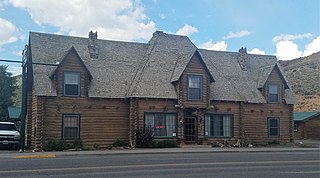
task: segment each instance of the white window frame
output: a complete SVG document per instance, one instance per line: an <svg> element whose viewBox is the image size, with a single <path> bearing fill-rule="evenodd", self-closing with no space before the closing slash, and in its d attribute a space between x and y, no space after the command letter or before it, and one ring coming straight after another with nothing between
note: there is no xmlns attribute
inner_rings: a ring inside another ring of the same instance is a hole
<svg viewBox="0 0 320 178"><path fill-rule="evenodd" d="M80 86L81 88L80 81L80 72L63 72L63 95L66 96L80 96ZM77 85L78 89L77 91L78 93L76 95L72 94L67 94L66 91L67 91L66 87L67 89L66 85ZM78 76L77 77L77 83L75 84L68 84L66 81L66 75L70 75L69 74Z"/></svg>
<svg viewBox="0 0 320 178"><path fill-rule="evenodd" d="M191 74L187 75L187 90L188 88L187 95L187 99L193 101L191 100L195 101L199 101L202 100L202 96L203 84L203 76L201 75L196 75ZM199 84L198 82L199 87L194 87L190 86L190 80L191 78L195 78L199 79ZM197 97L190 95L193 93L189 90L193 90L191 89L195 89L199 90L199 98L195 98Z"/></svg>
<svg viewBox="0 0 320 178"><path fill-rule="evenodd" d="M280 103L280 85L278 84L272 84L272 83L268 85L268 103ZM277 89L277 93L271 93L270 88L271 87L276 87ZM272 101L271 98L272 95L277 95L277 101Z"/></svg>

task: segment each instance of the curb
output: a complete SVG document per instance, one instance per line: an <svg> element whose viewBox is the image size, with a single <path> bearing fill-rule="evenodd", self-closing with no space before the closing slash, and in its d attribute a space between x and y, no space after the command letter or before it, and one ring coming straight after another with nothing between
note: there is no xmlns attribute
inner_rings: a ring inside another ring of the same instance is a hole
<svg viewBox="0 0 320 178"><path fill-rule="evenodd" d="M16 156L13 158L22 159L29 159L44 158L56 158L56 155L54 154L47 154L45 155L35 155L21 156Z"/></svg>
<svg viewBox="0 0 320 178"><path fill-rule="evenodd" d="M168 149L145 149L123 150L117 150L111 151L113 150L81 151L77 151L53 152L45 152L29 153L25 152L20 156L18 155L22 153L16 153L8 154L4 157L10 158L25 159L48 158L55 158L59 156L74 156L97 155L122 155L145 154L188 154L192 153L196 154L203 153L241 153L241 152L245 153L270 152L313 152L317 151L320 152L320 148L311 148L289 149L261 149L257 148L249 149L214 149L216 148L208 149L194 149L173 149L172 150Z"/></svg>
<svg viewBox="0 0 320 178"><path fill-rule="evenodd" d="M293 150L287 149L272 150L264 149L245 149L241 150L235 149L230 149L220 150L216 149L208 150L209 149L202 150L197 149L193 150L192 149L184 150L137 150L117 151L114 152L110 151L96 151L88 152L84 151L72 152L57 152L57 156L63 156L94 155L121 155L142 154L176 154L205 153L233 153L248 152L246 153L253 152L300 152L302 151L307 152L311 152L320 151L320 149L318 148L312 148L308 149L291 149Z"/></svg>

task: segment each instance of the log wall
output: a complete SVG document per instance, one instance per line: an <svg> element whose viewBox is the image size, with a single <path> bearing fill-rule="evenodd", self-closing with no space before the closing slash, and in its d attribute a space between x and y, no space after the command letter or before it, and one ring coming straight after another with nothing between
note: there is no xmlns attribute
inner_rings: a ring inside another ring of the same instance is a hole
<svg viewBox="0 0 320 178"><path fill-rule="evenodd" d="M203 64L201 62L200 55L199 57L196 53L190 61L182 75L179 82L179 88L178 92L182 92L182 94L178 94L178 96L182 97L181 102L182 106L185 108L207 108L209 103L209 77L205 69ZM203 83L202 90L202 99L198 101L188 100L188 75L198 75L202 76L202 85Z"/></svg>

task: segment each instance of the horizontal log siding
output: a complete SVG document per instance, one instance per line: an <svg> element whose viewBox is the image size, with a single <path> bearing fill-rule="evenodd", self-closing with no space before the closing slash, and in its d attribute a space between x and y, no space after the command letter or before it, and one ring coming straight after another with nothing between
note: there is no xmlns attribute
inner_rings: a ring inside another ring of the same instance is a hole
<svg viewBox="0 0 320 178"><path fill-rule="evenodd" d="M313 118L309 120L305 121L305 138L303 139L311 139L320 140L320 116L315 117L317 118Z"/></svg>
<svg viewBox="0 0 320 178"><path fill-rule="evenodd" d="M102 148L104 148L111 144L117 139L129 139L129 103L127 100L113 99L114 100L108 99L82 98L58 97L48 97L45 104L46 108L46 114L44 123L46 130L46 139L61 139L62 135L62 114L80 114L80 137L85 146L93 146L94 144Z"/></svg>
<svg viewBox="0 0 320 178"><path fill-rule="evenodd" d="M182 95L179 94L178 96L182 96L182 102L181 104L186 108L207 108L207 107L209 103L209 78L207 73L203 65L200 60L199 56L195 54L190 61L182 75L180 79L179 85L182 85L182 90L181 88ZM203 77L202 96L202 100L200 101L189 101L188 98L188 75L200 75Z"/></svg>
<svg viewBox="0 0 320 178"><path fill-rule="evenodd" d="M244 133L247 143L265 143L271 141L278 140L282 142L289 142L292 135L291 132L292 128L292 124L290 114L290 106L283 104L245 104L243 113ZM278 117L280 120L279 125L280 123L280 134L279 138L268 137L268 120L267 122L268 117Z"/></svg>
<svg viewBox="0 0 320 178"><path fill-rule="evenodd" d="M294 139L304 139L305 137L305 133L304 135L305 131L305 124L304 122L301 122L297 123L297 131L294 132Z"/></svg>
<svg viewBox="0 0 320 178"><path fill-rule="evenodd" d="M100 148L104 148L113 143L117 139L129 139L129 101L122 99L112 99L88 98L89 78L87 71L77 55L73 51L66 56L66 57L56 71L55 84L58 96L56 97L45 97L42 109L43 111L37 111L40 113L46 113L43 116L43 129L41 133L45 140L52 139L58 140L62 138L62 114L80 114L80 137L85 146L99 146ZM80 72L80 96L64 97L63 94L63 71L74 72ZM39 120L40 115L32 115ZM38 110L42 110L38 106Z"/></svg>
<svg viewBox="0 0 320 178"><path fill-rule="evenodd" d="M25 142L28 148L31 148L37 150L41 149L43 144L44 137L44 129L42 124L43 122L43 115L45 112L43 108L44 108L43 97L39 97L35 96L32 92L28 92L28 104L26 120L26 132L25 138L26 138Z"/></svg>
<svg viewBox="0 0 320 178"><path fill-rule="evenodd" d="M239 103L237 102L231 102L215 101L211 101L211 105L214 105L214 109L204 111L204 115L207 114L233 114L233 124L234 122L233 129L233 137L231 138L218 138L208 137L204 136L204 144L207 144L215 142L221 142L225 140L226 139L234 143L240 138L241 132L240 134L239 117L240 116ZM204 133L204 128L202 128L201 131L203 136ZM203 117L203 121L201 124L204 126L204 119Z"/></svg>

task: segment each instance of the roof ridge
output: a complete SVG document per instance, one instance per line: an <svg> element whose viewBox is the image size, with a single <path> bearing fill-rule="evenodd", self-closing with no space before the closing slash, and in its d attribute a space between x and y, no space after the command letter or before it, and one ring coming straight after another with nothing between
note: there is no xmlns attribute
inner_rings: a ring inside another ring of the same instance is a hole
<svg viewBox="0 0 320 178"><path fill-rule="evenodd" d="M211 61L211 60L208 61L212 64L210 65L213 66L216 70L223 78L228 79L223 73L223 72L220 71ZM241 98L241 94L240 94L235 86L235 84L229 80L226 80L227 82L231 84L232 88L234 88L236 93L238 94L239 98ZM247 100L246 97L245 99Z"/></svg>
<svg viewBox="0 0 320 178"><path fill-rule="evenodd" d="M134 77L133 78L127 91L127 97L128 95L132 96L134 92L134 91L137 87L140 82L142 75L147 63L150 59L149 57L151 53L155 47L157 43L157 38L158 40L159 36L156 36L155 40L154 38L154 43L148 43L150 45L145 53L143 57L143 60L141 60L141 65L143 65L141 69L140 71L139 69L139 67L137 70ZM141 70L140 74L138 77L139 70L140 72ZM134 84L134 82L136 79L137 77L137 80ZM150 42L152 40L148 41ZM138 66L140 66L139 64Z"/></svg>
<svg viewBox="0 0 320 178"><path fill-rule="evenodd" d="M88 37L82 36L74 36L70 35L56 34L46 33L38 32L34 32L30 31L29 34L34 34L50 36L66 38L73 38L77 39L88 40ZM115 42L119 43L123 43L136 44L147 45L147 43L142 42L130 41L114 40L110 39L98 38L97 41Z"/></svg>

